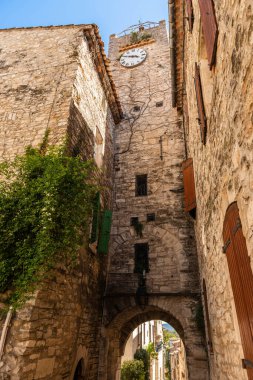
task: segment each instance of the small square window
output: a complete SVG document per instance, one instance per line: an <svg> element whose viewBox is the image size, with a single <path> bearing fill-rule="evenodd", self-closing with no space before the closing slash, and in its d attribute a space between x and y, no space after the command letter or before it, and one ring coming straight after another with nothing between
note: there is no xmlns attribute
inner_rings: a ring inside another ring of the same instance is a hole
<svg viewBox="0 0 253 380"><path fill-rule="evenodd" d="M130 225L133 226L137 225L139 222L139 221L138 217L131 217L130 221Z"/></svg>
<svg viewBox="0 0 253 380"><path fill-rule="evenodd" d="M136 112L140 111L140 106L137 106L137 105L133 107L133 111Z"/></svg>
<svg viewBox="0 0 253 380"><path fill-rule="evenodd" d="M156 217L155 219L155 213L149 213L151 214L147 214L147 222L155 221Z"/></svg>
<svg viewBox="0 0 253 380"><path fill-rule="evenodd" d="M163 105L163 101L158 101L160 102L156 102L156 107L162 107Z"/></svg>
<svg viewBox="0 0 253 380"><path fill-rule="evenodd" d="M137 175L136 178L136 196L147 196L147 174L143 175Z"/></svg>

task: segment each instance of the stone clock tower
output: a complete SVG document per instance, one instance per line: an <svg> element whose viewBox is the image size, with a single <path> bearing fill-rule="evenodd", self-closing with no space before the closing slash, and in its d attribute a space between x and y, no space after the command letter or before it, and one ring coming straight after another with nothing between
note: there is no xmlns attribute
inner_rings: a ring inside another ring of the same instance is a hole
<svg viewBox="0 0 253 380"><path fill-rule="evenodd" d="M118 36L112 35L110 39L109 56L111 63L111 70L123 111L123 121L114 129L114 204L108 275L105 296L103 324L104 324L104 347L107 347L100 368L100 378L117 379L120 371L120 357L123 353L128 336L142 322L153 319L165 320L177 330L186 346L189 379L207 380L207 368L206 355L202 343L201 334L198 330L195 316L199 306L200 294L197 259L194 241L193 223L185 214L183 208L183 188L181 164L185 157L183 128L171 103L170 51L165 20L158 23L145 23L128 29Z"/></svg>

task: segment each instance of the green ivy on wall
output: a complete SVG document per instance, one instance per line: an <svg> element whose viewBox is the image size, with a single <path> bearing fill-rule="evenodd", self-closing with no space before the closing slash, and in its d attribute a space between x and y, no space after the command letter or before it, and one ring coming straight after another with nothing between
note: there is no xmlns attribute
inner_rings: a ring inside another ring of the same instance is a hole
<svg viewBox="0 0 253 380"><path fill-rule="evenodd" d="M84 236L88 233L94 200L99 189L92 179L95 174L95 166L91 161L84 162L78 157L70 157L66 155L64 147L46 147L45 140L39 149L28 147L24 155L18 157L12 162L3 162L0 167L0 292L10 291L9 303L18 308L37 287L40 282L47 276L48 271L59 262L72 267L76 262L78 250L83 243Z"/></svg>

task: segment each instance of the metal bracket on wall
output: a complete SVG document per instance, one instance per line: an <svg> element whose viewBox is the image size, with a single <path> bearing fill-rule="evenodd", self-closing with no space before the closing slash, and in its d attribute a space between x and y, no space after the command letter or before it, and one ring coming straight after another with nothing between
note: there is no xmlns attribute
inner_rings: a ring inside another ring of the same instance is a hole
<svg viewBox="0 0 253 380"><path fill-rule="evenodd" d="M246 359L242 359L242 367L245 369L253 369L253 362L250 360Z"/></svg>
<svg viewBox="0 0 253 380"><path fill-rule="evenodd" d="M225 255L227 250L227 249L231 242L231 241L232 240L228 239L222 248L222 251Z"/></svg>

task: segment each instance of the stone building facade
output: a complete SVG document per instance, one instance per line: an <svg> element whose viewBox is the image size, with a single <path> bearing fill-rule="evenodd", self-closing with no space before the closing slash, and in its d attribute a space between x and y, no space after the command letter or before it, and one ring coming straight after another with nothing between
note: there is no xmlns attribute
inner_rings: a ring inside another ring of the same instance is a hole
<svg viewBox="0 0 253 380"><path fill-rule="evenodd" d="M136 351L139 349L147 349L151 343L152 344L158 357L150 360L150 380L164 380L165 356L163 350L163 328L162 321L156 321L152 320L143 323L136 328L131 334L126 343L125 347L124 354L121 358L121 364L127 361L134 359Z"/></svg>
<svg viewBox="0 0 253 380"><path fill-rule="evenodd" d="M211 375L211 380L253 379L253 335L252 331L253 311L252 303L253 295L253 242L252 233L253 223L252 158L253 132L253 8L251 1L207 1L195 0L183 2L171 0L169 4L170 8L170 19L172 23L171 45L172 55L176 68L173 79L174 104L177 108L179 117L184 119L184 127L187 143L187 158L192 158L196 197L196 214L195 227L206 321L206 327Z"/></svg>
<svg viewBox="0 0 253 380"><path fill-rule="evenodd" d="M94 158L104 174L100 179L104 189L102 196L102 206L108 209L112 207L112 147L113 130L121 117L121 112L98 30L95 25L64 26L1 30L0 59L1 70L0 74L1 100L0 121L0 151L1 159L12 159L18 154L22 154L27 145L37 146L41 143L46 131L50 130L49 139L50 144L60 144L67 139L69 152L75 155L79 154L84 158ZM102 317L102 300L106 270L107 257L99 257L93 249L81 249L77 267L70 272L59 263L52 276L24 307L16 312L11 321L3 354L0 361L0 378L13 380L46 379L73 379L76 370L75 379L97 379L100 325Z"/></svg>
<svg viewBox="0 0 253 380"><path fill-rule="evenodd" d="M169 343L170 346L169 351L170 373L171 380L184 380L188 378L187 374L187 370L185 356L185 351L181 339L174 338L170 338Z"/></svg>
<svg viewBox="0 0 253 380"><path fill-rule="evenodd" d="M200 300L198 268L192 219L183 212L183 187L181 163L185 158L185 149L182 122L178 120L176 111L172 109L170 66L170 52L165 20L158 24L145 24L127 31L123 36L111 35L109 50L110 66L123 111L123 121L115 128L114 179L114 200L110 255L103 318L103 339L100 360L99 379L119 379L120 367L120 359L129 336L136 327L145 321L159 319L169 323L180 333L185 345L190 380L208 379L206 355L201 334L196 323L196 311ZM140 59L140 64L131 66L131 59Z"/></svg>

